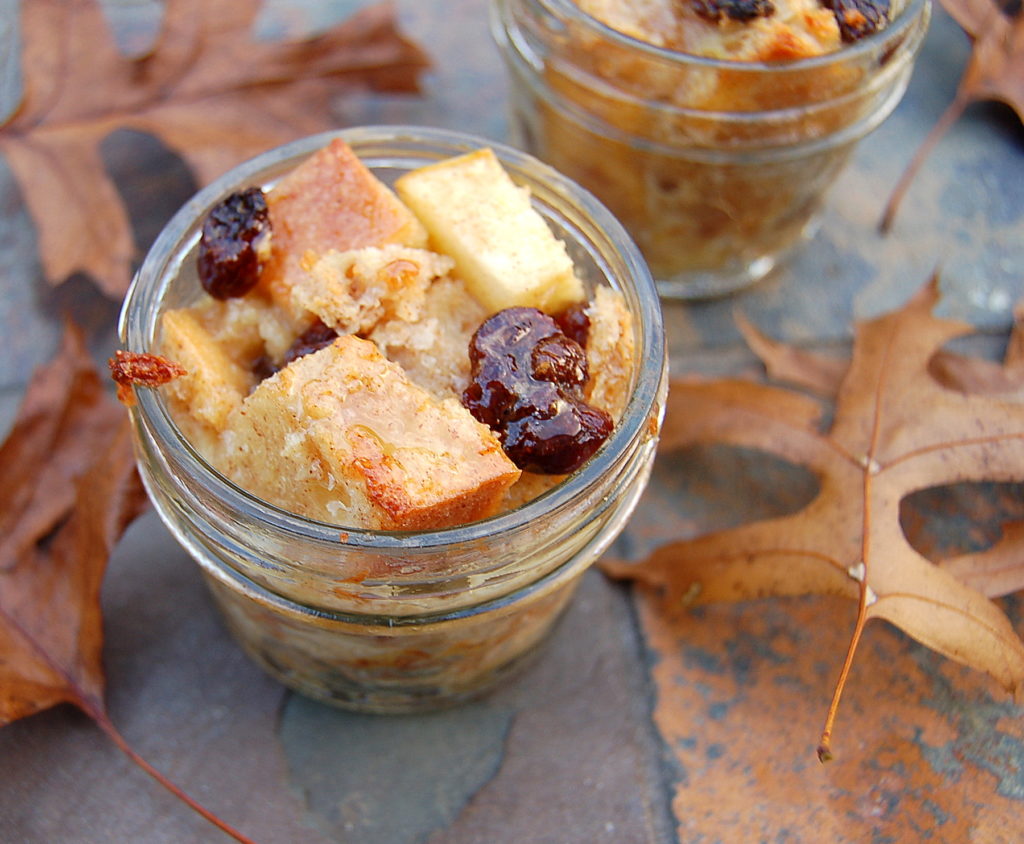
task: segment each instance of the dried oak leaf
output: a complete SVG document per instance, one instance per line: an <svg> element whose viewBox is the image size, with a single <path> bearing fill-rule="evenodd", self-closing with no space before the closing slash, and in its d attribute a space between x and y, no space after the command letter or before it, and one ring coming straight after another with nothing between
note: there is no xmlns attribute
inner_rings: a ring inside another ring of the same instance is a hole
<svg viewBox="0 0 1024 844"><path fill-rule="evenodd" d="M239 842L251 844L250 840L191 798L136 753L113 725L105 709L100 590L110 553L126 528L146 507L147 498L135 467L128 417L104 390L103 382L88 356L79 330L70 324L57 357L33 376L10 434L0 447L0 726L66 702L84 711L129 758L200 815Z"/></svg>
<svg viewBox="0 0 1024 844"><path fill-rule="evenodd" d="M258 41L251 35L260 0L167 0L160 33L150 53L134 59L119 52L97 0L35 0L21 5L23 101L0 130L0 150L12 170L37 229L44 276L55 285L78 270L90 274L106 294L119 298L128 287L134 250L131 227L124 205L104 168L99 147L104 138L118 128L130 128L157 136L188 163L203 184L241 161L281 143L331 127L331 98L354 87L413 92L428 61L422 51L398 33L390 5L371 6L317 37L294 41Z"/></svg>
<svg viewBox="0 0 1024 844"><path fill-rule="evenodd" d="M146 499L135 469L127 419L120 408L108 395L84 348L78 330L69 326L60 354L33 378L10 435L0 448L0 607L0 725L64 702L73 703L96 719L104 712L100 586L110 552L127 525L143 510Z"/></svg>
<svg viewBox="0 0 1024 844"><path fill-rule="evenodd" d="M744 340L761 361L772 378L826 398L835 398L850 366L848 359L793 346L766 336L741 313L736 313L736 321ZM969 393L1002 394L1006 397L1024 390L1024 303L1015 308L1013 325L1002 363L962 355L946 350L940 350L929 360L929 373L944 387Z"/></svg>
<svg viewBox="0 0 1024 844"><path fill-rule="evenodd" d="M1010 106L1024 122L1024 7L1013 0L940 0L942 5L972 39L972 52L953 100L924 140L893 190L879 225L882 232L890 230L901 201L912 180L932 149L971 103L988 100L1000 101Z"/></svg>
<svg viewBox="0 0 1024 844"><path fill-rule="evenodd" d="M942 350L937 351L928 361L928 373L944 388L974 395L996 395L1005 400L1024 400L1024 303L1014 308L1014 321L1002 363ZM791 346L767 337L742 315L737 313L737 321L743 337L765 366L767 372L772 378L834 400L849 368L849 360ZM1002 525L1002 538L991 548L953 558L936 560L937 565L951 572L968 585L989 597L999 597L1024 589L1024 523L1010 522Z"/></svg>
<svg viewBox="0 0 1024 844"><path fill-rule="evenodd" d="M929 376L929 361L948 340L969 332L969 325L932 316L939 289L934 279L901 310L856 326L851 363L838 391L831 428L822 432L823 405L813 398L780 387L734 380L694 381L675 379L671 386L661 448L670 449L696 443L723 443L759 449L813 470L819 482L818 494L798 513L662 546L640 563L603 562L605 571L663 593L667 602L701 603L785 595L838 594L858 600L857 620L823 732L818 756L830 759L831 732L837 706L865 622L885 618L938 653L989 673L1010 691L1019 692L1024 682L1024 645L1003 612L979 590L958 577L958 567L977 572L1004 567L1011 544L1021 556L1020 534L1005 536L1003 542L978 559L938 566L917 552L902 532L899 515L900 500L918 490L965 481L1024 481L1024 400L950 390ZM980 576L982 586L995 582L992 573ZM1002 588L984 588L990 594L1001 594Z"/></svg>

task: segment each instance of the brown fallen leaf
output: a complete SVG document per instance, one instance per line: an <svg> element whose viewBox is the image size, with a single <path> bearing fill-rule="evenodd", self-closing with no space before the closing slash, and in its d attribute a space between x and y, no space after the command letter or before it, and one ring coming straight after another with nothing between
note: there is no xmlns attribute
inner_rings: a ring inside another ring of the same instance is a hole
<svg viewBox="0 0 1024 844"><path fill-rule="evenodd" d="M12 170L37 229L40 256L46 278L55 285L77 271L88 273L106 294L119 299L128 286L134 250L131 226L123 203L104 168L99 147L104 138L119 127L154 134L185 159L203 184L243 160L286 141L331 128L330 101L338 94L358 88L413 92L427 63L425 53L398 33L390 5L371 6L317 37L297 41L269 42L256 40L251 33L260 0L167 0L160 35L149 53L136 59L121 55L96 0L35 0L21 5L23 97L19 107L0 129L0 150Z"/></svg>
<svg viewBox="0 0 1024 844"><path fill-rule="evenodd" d="M1000 394L1007 397L1024 389L1024 303L1015 309L1014 322L1002 363L939 349L928 362L928 374L946 388L973 394ZM801 388L824 398L835 398L849 367L849 359L796 347L767 336L741 314L737 313L735 318L740 332L748 346L759 358L771 378L782 383Z"/></svg>
<svg viewBox="0 0 1024 844"><path fill-rule="evenodd" d="M760 359L770 376L776 380L805 388L815 394L830 397L835 395L849 366L848 359L829 356L773 340L760 332L742 313L736 312L735 319L740 332L748 346Z"/></svg>
<svg viewBox="0 0 1024 844"><path fill-rule="evenodd" d="M939 296L935 279L901 310L857 326L851 363L839 389L831 429L822 431L823 408L819 401L783 388L733 380L672 382L662 440L663 450L696 443L722 443L759 449L810 469L819 480L819 493L804 509L794 514L663 546L637 565L611 561L602 564L608 573L660 592L670 604L752 599L776 595L839 594L858 600L857 618L821 738L819 757L831 757L831 735L838 704L864 626L870 619L886 619L932 649L956 661L986 671L1010 691L1018 693L1024 683L1024 645L1001 610L982 593L999 594L1002 590L982 589L1007 559L1010 542L1024 555L1019 533L1006 534L1002 548L978 559L938 567L911 547L900 526L899 502L915 491L960 481L1024 481L1024 401L947 389L928 376L928 362L946 342L971 330L967 324L935 318L931 312ZM977 589L965 584L963 568L974 570Z"/></svg>
<svg viewBox="0 0 1024 844"><path fill-rule="evenodd" d="M146 496L136 471L127 415L104 391L100 376L90 361L79 331L70 325L58 356L34 376L8 439L0 447L0 508L7 530L0 545L0 726L63 703L72 703L88 715L128 757L202 816L239 841L250 841L190 798L137 755L113 725L105 709L100 589L109 556L123 531L146 506Z"/></svg>
<svg viewBox="0 0 1024 844"><path fill-rule="evenodd" d="M879 224L882 233L890 230L900 203L914 177L933 148L971 103L988 100L1000 101L1009 106L1024 121L1024 11L1019 3L1012 0L940 0L941 4L973 40L971 55L953 100L924 140L894 188Z"/></svg>

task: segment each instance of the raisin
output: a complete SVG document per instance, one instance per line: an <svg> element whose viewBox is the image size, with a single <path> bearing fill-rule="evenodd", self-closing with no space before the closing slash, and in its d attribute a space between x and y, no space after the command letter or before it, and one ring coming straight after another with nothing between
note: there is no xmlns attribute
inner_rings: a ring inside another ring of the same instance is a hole
<svg viewBox="0 0 1024 844"><path fill-rule="evenodd" d="M581 466L609 436L614 426L608 414L585 403L581 393L588 374L586 355L579 343L564 334L556 320L534 308L519 307L502 310L485 321L474 334L469 350L473 378L463 394L463 403L474 417L496 431L507 456L521 469L547 474L565 474Z"/></svg>
<svg viewBox="0 0 1024 844"><path fill-rule="evenodd" d="M889 0L820 0L822 6L832 11L838 25L842 42L852 43L884 28L888 22L889 8Z"/></svg>
<svg viewBox="0 0 1024 844"><path fill-rule="evenodd" d="M281 368L301 357L319 350L331 344L338 336L335 330L317 319L296 339L285 353L281 363Z"/></svg>
<svg viewBox="0 0 1024 844"><path fill-rule="evenodd" d="M338 336L335 330L317 319L297 338L285 352L280 362L277 362L267 355L262 355L255 359L251 366L251 370L258 383L272 376L293 361L303 356L317 351L331 344Z"/></svg>
<svg viewBox="0 0 1024 844"><path fill-rule="evenodd" d="M258 383L277 373L280 368L270 356L266 355L260 355L253 363L250 368Z"/></svg>
<svg viewBox="0 0 1024 844"><path fill-rule="evenodd" d="M270 218L265 198L261 189L253 187L230 195L211 209L203 227L198 256L198 275L203 288L213 297L221 300L242 296L257 283L262 265L261 253L265 238L270 232Z"/></svg>
<svg viewBox="0 0 1024 844"><path fill-rule="evenodd" d="M586 303L578 303L570 306L565 310L554 317L563 333L581 346L585 348L589 337L590 321L588 316Z"/></svg>
<svg viewBox="0 0 1024 844"><path fill-rule="evenodd" d="M759 17L768 17L774 14L776 8L771 0L692 0L694 10L697 15L711 21L720 21L727 17L733 20L743 22L749 21Z"/></svg>

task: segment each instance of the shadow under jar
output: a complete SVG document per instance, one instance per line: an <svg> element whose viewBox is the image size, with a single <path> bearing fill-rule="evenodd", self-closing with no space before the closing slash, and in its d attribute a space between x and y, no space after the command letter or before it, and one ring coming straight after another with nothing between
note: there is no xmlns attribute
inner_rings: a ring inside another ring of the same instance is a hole
<svg viewBox="0 0 1024 844"><path fill-rule="evenodd" d="M649 477L667 388L666 355L658 297L646 265L624 230L598 201L552 169L515 150L461 134L409 127L374 127L315 136L279 148L238 167L198 194L166 226L140 268L121 313L121 339L131 352L158 348L161 312L190 304L197 296L196 253L202 223L210 208L235 189L255 185L265 188L338 135L377 176L389 184L405 172L489 145L515 181L529 187L534 205L568 249L588 289L606 284L620 291L633 319L636 351L629 402L610 438L588 462L558 486L516 509L482 521L435 531L387 532L325 524L286 512L240 489L211 467L179 430L160 390L140 390L132 416L139 468L156 510L170 530L198 563L231 631L251 657L273 676L302 693L344 707L373 712L414 712L452 704L485 692L514 670L546 635L572 595L580 577L621 531Z"/></svg>
<svg viewBox="0 0 1024 844"><path fill-rule="evenodd" d="M642 250L663 297L704 298L725 295L758 281L816 231L825 193L846 163L856 143L889 116L904 93L930 17L929 0L908 0L884 29L828 54L788 61L741 61L705 57L656 46L612 29L584 12L571 0L493 0L491 29L508 67L511 82L510 123L515 142L595 193L625 225Z"/></svg>

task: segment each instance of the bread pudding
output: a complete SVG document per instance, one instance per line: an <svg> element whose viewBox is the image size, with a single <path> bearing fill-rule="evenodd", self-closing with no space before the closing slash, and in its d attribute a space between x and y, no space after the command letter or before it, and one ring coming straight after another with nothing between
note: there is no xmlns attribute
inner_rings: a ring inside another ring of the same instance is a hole
<svg viewBox="0 0 1024 844"><path fill-rule="evenodd" d="M763 275L814 227L826 190L844 165L855 143L889 113L901 96L927 22L927 0L891 6L887 0L497 0L498 39L512 72L512 124L521 144L592 191L623 221L641 248L664 295L699 296L727 292Z"/></svg>
<svg viewBox="0 0 1024 844"><path fill-rule="evenodd" d="M188 371L166 387L171 414L189 442L224 476L268 503L314 520L348 527L384 530L430 530L476 521L518 505L554 486L598 448L626 406L634 355L631 316L619 293L606 287L588 294L565 248L488 148L407 172L391 190L363 165L342 140L337 138L264 192L256 187L230 195L210 213L199 247L200 278L206 291L192 304L162 313L160 351ZM532 357L550 364L546 370L512 372L498 391L517 396L491 415L467 400L478 372L469 350L485 323L517 336L537 319L549 327ZM557 320L570 311L587 329L573 339L562 331ZM535 416L512 459L510 439L530 412ZM571 380L564 379L568 358L576 364ZM588 435L596 418L601 437Z"/></svg>

